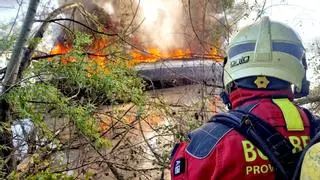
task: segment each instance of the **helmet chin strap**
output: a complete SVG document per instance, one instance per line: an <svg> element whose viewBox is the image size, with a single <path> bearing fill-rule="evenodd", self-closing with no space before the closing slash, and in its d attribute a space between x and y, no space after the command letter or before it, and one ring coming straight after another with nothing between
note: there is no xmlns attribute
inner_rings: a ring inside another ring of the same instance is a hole
<svg viewBox="0 0 320 180"><path fill-rule="evenodd" d="M220 97L225 105L226 105L229 110L233 109L232 108L232 105L230 99L229 100L229 95L225 90L220 93Z"/></svg>
<svg viewBox="0 0 320 180"><path fill-rule="evenodd" d="M302 81L302 86L300 91L296 91L298 90L295 88L294 89L294 98L299 98L304 97L309 95L310 83L311 82L306 79L306 76L307 66L305 53L302 58L302 63L304 67L305 71L305 73L304 77Z"/></svg>
<svg viewBox="0 0 320 180"><path fill-rule="evenodd" d="M302 79L302 86L300 92L297 91L295 87L294 89L294 98L299 98L304 97L309 95L310 82L305 78L307 77L304 77L303 81Z"/></svg>
<svg viewBox="0 0 320 180"><path fill-rule="evenodd" d="M230 99L229 100L229 95L226 89L226 87L224 83L224 75L225 71L224 73L225 67L224 69L226 62L227 64L228 58L227 56L225 57L224 58L223 66L222 75L223 90L220 94L220 98L221 98L223 103L224 103L230 111L232 109L232 105Z"/></svg>

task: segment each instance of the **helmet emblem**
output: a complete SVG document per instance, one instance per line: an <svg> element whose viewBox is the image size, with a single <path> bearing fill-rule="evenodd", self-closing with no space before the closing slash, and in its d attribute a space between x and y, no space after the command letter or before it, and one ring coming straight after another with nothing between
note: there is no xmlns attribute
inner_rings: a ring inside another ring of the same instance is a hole
<svg viewBox="0 0 320 180"><path fill-rule="evenodd" d="M256 80L253 82L256 84L257 88L267 88L267 87L270 82L265 76L258 76Z"/></svg>

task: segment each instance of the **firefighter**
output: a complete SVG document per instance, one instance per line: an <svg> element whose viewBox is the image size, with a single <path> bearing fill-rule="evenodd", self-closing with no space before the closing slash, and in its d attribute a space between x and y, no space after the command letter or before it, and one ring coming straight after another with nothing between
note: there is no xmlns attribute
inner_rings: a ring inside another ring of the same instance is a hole
<svg viewBox="0 0 320 180"><path fill-rule="evenodd" d="M228 94L229 104L232 111L244 107L250 107L249 112L258 117L271 126L289 141L293 146L292 152L296 153L302 150L308 143L310 139L311 127L310 119L307 112L297 106L292 102L294 98L304 96L308 94L309 86L306 75L305 51L300 38L295 31L286 25L281 23L272 21L267 17L263 17L260 21L246 27L239 31L231 41L227 51L227 59L224 65L223 83ZM268 156L267 156L243 135L234 129L220 124L209 121L209 122L188 134L189 141L180 143L175 146L172 152L171 159L171 179L190 179L194 180L217 179L255 179L264 180L275 179L276 175L276 169Z"/></svg>

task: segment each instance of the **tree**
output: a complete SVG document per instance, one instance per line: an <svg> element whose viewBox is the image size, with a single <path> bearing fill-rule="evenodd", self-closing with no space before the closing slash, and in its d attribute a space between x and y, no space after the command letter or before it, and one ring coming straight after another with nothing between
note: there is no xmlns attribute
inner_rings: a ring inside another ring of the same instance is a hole
<svg viewBox="0 0 320 180"><path fill-rule="evenodd" d="M4 85L5 87L13 85L16 81L18 72L21 62L21 56L23 48L26 42L30 32L37 9L38 3L39 5L39 0L30 0L30 1L26 17L23 24L20 34L17 40L11 56L11 58L7 66L7 68L4 80Z"/></svg>
<svg viewBox="0 0 320 180"><path fill-rule="evenodd" d="M21 61L21 59L22 49L27 40L33 21L39 1L40 0L31 0L29 5L27 14L19 36L17 40L11 56L11 60L9 62L7 66L6 74L4 78L4 90L5 90L11 86L15 83L16 83L17 75ZM9 173L12 168L12 167L5 162L11 162L10 151L7 150L7 147L3 147L4 149L1 148L1 159L3 159L5 164L3 167L5 168L5 172ZM5 129L3 133L3 140L1 144L5 145L9 144L10 146L11 142L11 135L10 130L6 129ZM2 115L1 116L1 122L4 123L8 122L8 117L6 117L7 106L6 102L2 101L1 104Z"/></svg>

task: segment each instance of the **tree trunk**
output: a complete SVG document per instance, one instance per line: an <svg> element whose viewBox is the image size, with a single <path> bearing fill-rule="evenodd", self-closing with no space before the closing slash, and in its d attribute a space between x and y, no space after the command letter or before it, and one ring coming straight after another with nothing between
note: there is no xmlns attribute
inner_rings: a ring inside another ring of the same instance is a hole
<svg viewBox="0 0 320 180"><path fill-rule="evenodd" d="M36 12L37 7L39 3L39 0L30 0L29 5L25 19L19 36L16 42L12 53L11 58L7 66L6 72L3 83L4 85L3 92L5 92L8 88L16 83L18 71L21 63L21 55L30 33ZM12 136L10 128L11 124L8 117L9 113L8 103L2 99L0 102L0 126L5 126L8 128L3 128L3 132L1 133L0 144L9 148L2 149L1 147L0 152L0 157L3 161L0 165L2 165L0 171L4 172L4 175L8 175L14 168L12 164L13 153Z"/></svg>
<svg viewBox="0 0 320 180"><path fill-rule="evenodd" d="M20 68L18 72L18 78L21 78L22 74L22 73L29 65L31 61L31 58L34 52L47 29L50 23L50 20L63 13L63 12L73 8L78 8L83 5L79 3L71 3L60 7L49 14L42 25L40 27L35 34L34 37L35 38L39 39L39 41L36 41L36 42L29 45L24 53L22 57L22 60Z"/></svg>
<svg viewBox="0 0 320 180"><path fill-rule="evenodd" d="M11 131L6 128L3 128L3 131L1 131L0 141L0 145L4 148L0 148L0 160L2 160L2 162L0 162L0 179L4 178L7 175L11 172L13 168L12 159L13 156L12 155L13 150L12 149L13 145L12 144L12 136ZM3 122L7 122L7 119L8 105L5 100L0 100L0 115L1 123ZM5 124L0 124L0 126L5 126Z"/></svg>
<svg viewBox="0 0 320 180"><path fill-rule="evenodd" d="M40 0L30 0L25 20L24 20L22 28L19 36L16 42L9 62L7 66L7 70L5 75L4 82L3 82L6 88L12 85L16 82L17 78L18 71L21 63L21 57L22 51L26 43L30 33L38 5Z"/></svg>

